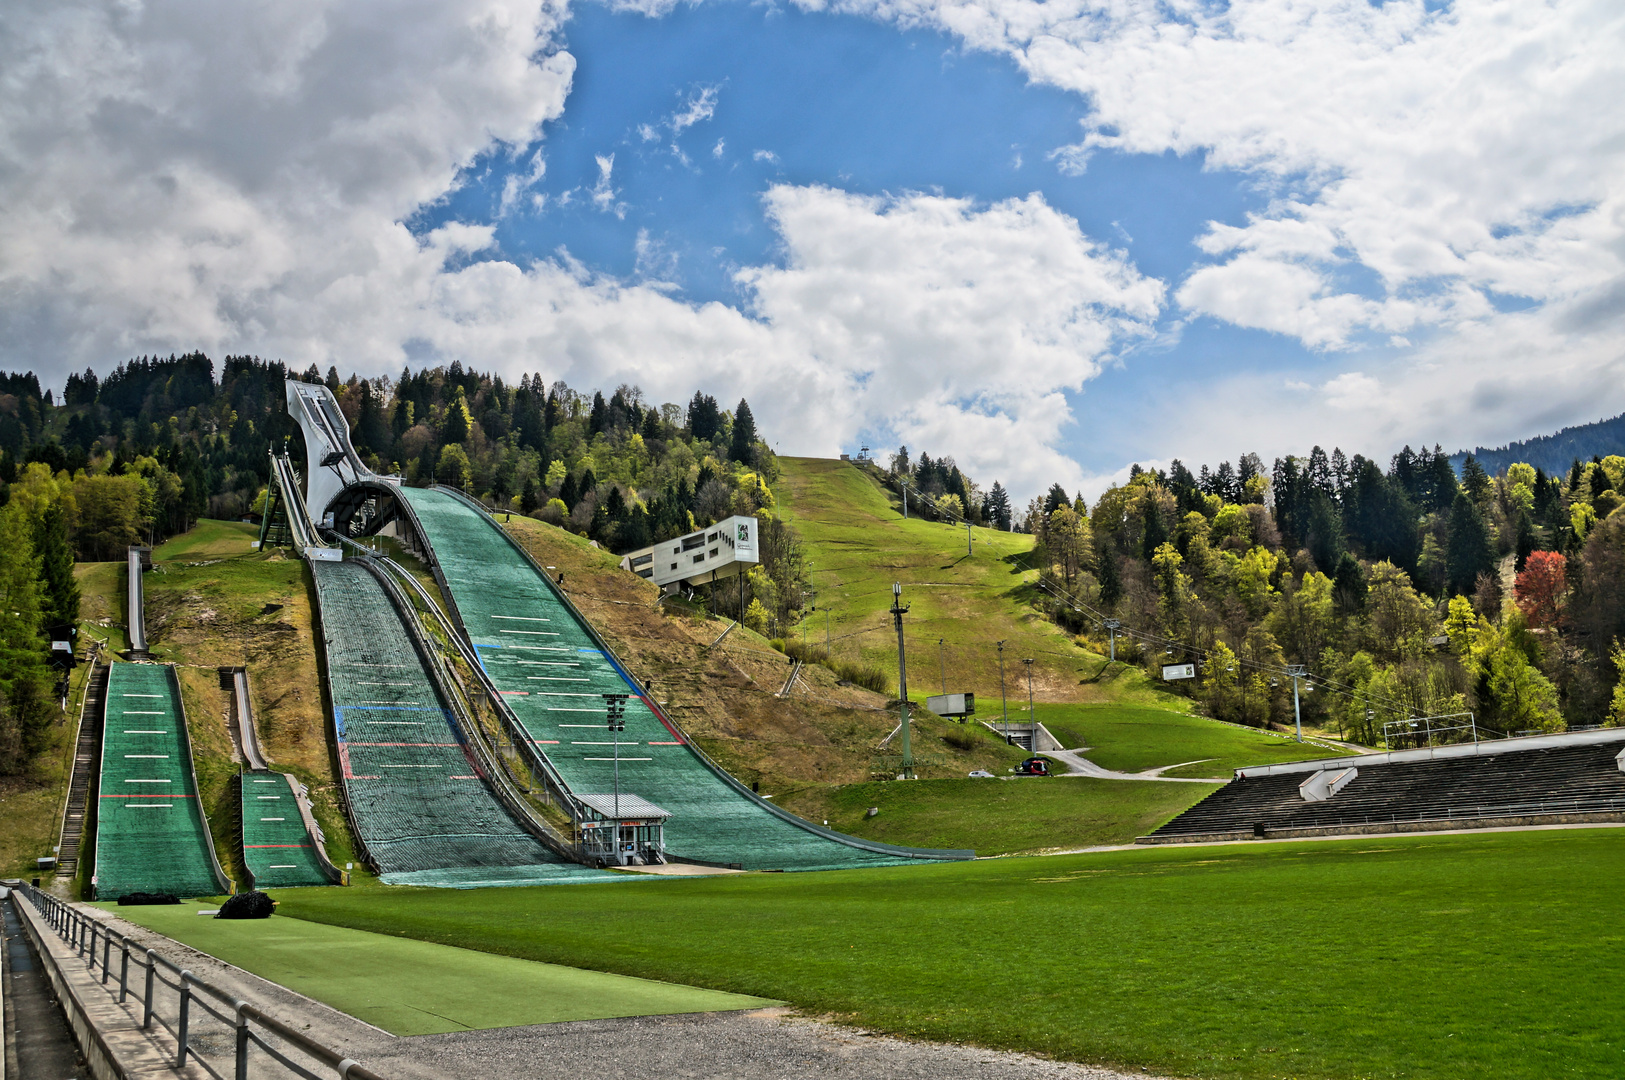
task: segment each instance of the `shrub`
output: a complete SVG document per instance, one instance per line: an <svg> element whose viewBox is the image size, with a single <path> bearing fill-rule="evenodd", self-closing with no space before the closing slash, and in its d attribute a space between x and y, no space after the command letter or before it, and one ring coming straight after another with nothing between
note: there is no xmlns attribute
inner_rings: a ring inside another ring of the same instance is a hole
<svg viewBox="0 0 1625 1080"><path fill-rule="evenodd" d="M968 751L978 749L983 743L980 732L974 727L968 723L963 725L954 725L943 737L945 742L956 749Z"/></svg>

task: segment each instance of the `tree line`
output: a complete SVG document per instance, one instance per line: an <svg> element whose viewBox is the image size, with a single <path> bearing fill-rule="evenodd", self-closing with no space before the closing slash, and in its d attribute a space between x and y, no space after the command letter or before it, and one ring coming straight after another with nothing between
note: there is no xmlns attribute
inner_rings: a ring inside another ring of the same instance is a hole
<svg viewBox="0 0 1625 1080"><path fill-rule="evenodd" d="M1037 534L1035 559L1054 598L1044 601L1053 618L1103 646L1100 616L1111 615L1141 635L1119 640L1119 654L1158 674L1162 664L1196 662L1199 674L1188 688L1215 717L1256 725L1287 723L1293 711L1287 665L1304 665L1316 690L1301 703L1308 721L1328 723L1361 742L1381 742L1387 721L1470 712L1478 728L1503 733L1557 730L1625 721L1625 513L1625 456L1574 462L1563 476L1520 462L1492 476L1469 455L1458 473L1439 447L1396 453L1387 464L1336 449L1277 459L1270 469L1254 454L1193 472L1177 459L1165 470L1132 469L1128 482L1105 491L1092 508L1057 485L1030 504L1019 526Z"/></svg>

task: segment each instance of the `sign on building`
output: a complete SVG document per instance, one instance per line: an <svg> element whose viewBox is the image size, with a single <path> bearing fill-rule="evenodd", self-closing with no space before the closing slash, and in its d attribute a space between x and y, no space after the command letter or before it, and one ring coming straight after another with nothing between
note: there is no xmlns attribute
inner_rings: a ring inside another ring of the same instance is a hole
<svg viewBox="0 0 1625 1080"><path fill-rule="evenodd" d="M1162 670L1162 678L1166 681L1171 681L1194 678L1196 674L1195 664L1181 664L1179 665L1163 665Z"/></svg>

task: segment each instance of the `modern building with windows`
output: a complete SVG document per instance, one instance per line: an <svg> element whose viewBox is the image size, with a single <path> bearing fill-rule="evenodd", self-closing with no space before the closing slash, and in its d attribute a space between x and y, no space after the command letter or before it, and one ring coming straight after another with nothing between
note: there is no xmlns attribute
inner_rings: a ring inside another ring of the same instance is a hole
<svg viewBox="0 0 1625 1080"><path fill-rule="evenodd" d="M743 564L759 563L757 531L760 525L753 516L731 516L704 529L626 554L621 561L621 567L652 581L670 592L674 592L684 585L695 586L707 584L743 572Z"/></svg>

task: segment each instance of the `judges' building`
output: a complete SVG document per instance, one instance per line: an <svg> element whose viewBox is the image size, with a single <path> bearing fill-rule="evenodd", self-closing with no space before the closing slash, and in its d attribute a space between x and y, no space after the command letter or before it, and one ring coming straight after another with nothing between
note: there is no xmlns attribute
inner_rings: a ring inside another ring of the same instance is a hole
<svg viewBox="0 0 1625 1080"><path fill-rule="evenodd" d="M759 563L757 536L759 524L753 516L731 516L704 529L629 553L621 561L620 566L663 587L667 593L675 593L684 585L694 586L710 584L744 572L744 564Z"/></svg>

